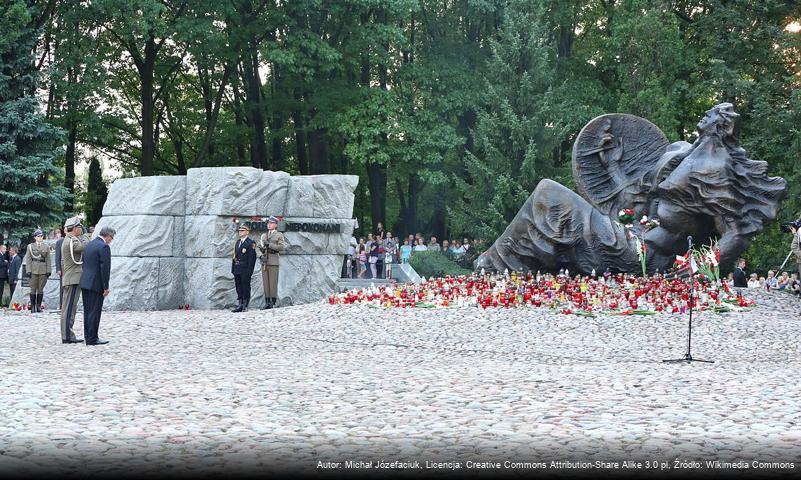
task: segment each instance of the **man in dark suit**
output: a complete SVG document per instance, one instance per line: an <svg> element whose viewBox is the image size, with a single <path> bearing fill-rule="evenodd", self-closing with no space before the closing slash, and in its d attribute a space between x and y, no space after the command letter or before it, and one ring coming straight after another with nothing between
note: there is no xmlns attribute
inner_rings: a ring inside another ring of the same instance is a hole
<svg viewBox="0 0 801 480"><path fill-rule="evenodd" d="M18 254L17 247L12 247L9 249L10 253L9 276L10 292L9 299L13 298L13 296L19 276L19 272L22 264L22 257Z"/></svg>
<svg viewBox="0 0 801 480"><path fill-rule="evenodd" d="M737 265L733 273L734 277L734 287L746 288L748 287L747 280L747 276L744 270L746 262L743 258L739 258Z"/></svg>
<svg viewBox="0 0 801 480"><path fill-rule="evenodd" d="M107 344L108 340L103 340L98 337L98 329L104 301L109 292L111 252L109 245L117 232L111 227L105 227L100 230L99 236L86 245L83 255L83 268L79 283L83 300L84 316L84 337L86 345L98 345Z"/></svg>
<svg viewBox="0 0 801 480"><path fill-rule="evenodd" d="M232 312L243 312L247 310L251 296L251 279L255 268L257 255L256 256L255 241L248 237L250 230L249 225L243 224L238 228L239 238L235 244L233 254L231 271L234 276L235 284L237 293L238 305Z"/></svg>

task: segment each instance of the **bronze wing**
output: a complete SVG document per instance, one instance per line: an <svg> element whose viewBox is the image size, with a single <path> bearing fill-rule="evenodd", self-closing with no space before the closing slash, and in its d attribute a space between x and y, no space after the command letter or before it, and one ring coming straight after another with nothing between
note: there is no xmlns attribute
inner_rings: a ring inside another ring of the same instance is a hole
<svg viewBox="0 0 801 480"><path fill-rule="evenodd" d="M609 216L616 217L620 209L633 208L637 216L642 215L647 207L649 186L642 181L652 175L657 163L669 144L663 132L654 124L643 118L627 114L613 113L597 117L588 123L580 132L573 146L572 161L573 171L577 192L599 210Z"/></svg>

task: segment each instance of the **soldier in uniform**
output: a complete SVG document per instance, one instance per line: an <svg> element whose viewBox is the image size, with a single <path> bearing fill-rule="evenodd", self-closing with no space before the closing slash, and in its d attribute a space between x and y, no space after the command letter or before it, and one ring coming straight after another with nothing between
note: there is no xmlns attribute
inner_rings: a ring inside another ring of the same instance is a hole
<svg viewBox="0 0 801 480"><path fill-rule="evenodd" d="M247 236L251 229L245 224L241 224L238 230L240 239L236 241L234 248L232 262L232 273L234 277L238 301L238 306L231 312L242 312L247 311L251 295L251 279L255 268L256 258L255 242Z"/></svg>
<svg viewBox="0 0 801 480"><path fill-rule="evenodd" d="M63 276L62 267L62 262L61 258L62 246L64 241L65 233L64 229L59 229L60 237L55 244L55 268L59 281L59 306L63 305L63 291L62 274Z"/></svg>
<svg viewBox="0 0 801 480"><path fill-rule="evenodd" d="M276 217L270 216L267 223L268 231L260 236L259 249L262 253L261 258L263 287L265 296L265 309L270 309L276 307L277 296L280 252L284 250L285 246L283 234L276 229L278 221Z"/></svg>
<svg viewBox="0 0 801 480"><path fill-rule="evenodd" d="M84 249L91 239L88 235L82 235L84 229L77 216L66 220L64 227L66 235L62 244L61 259L62 265L57 267L62 273L61 333L62 343L82 343L83 339L76 338L73 328L79 299L81 293L79 284L82 271Z"/></svg>
<svg viewBox="0 0 801 480"><path fill-rule="evenodd" d="M30 291L31 313L36 313L41 311L40 306L43 299L43 294L46 283L51 273L50 253L49 248L44 242L44 234L41 230L37 230L34 234L35 242L28 245L25 256L23 261L28 275L30 276Z"/></svg>

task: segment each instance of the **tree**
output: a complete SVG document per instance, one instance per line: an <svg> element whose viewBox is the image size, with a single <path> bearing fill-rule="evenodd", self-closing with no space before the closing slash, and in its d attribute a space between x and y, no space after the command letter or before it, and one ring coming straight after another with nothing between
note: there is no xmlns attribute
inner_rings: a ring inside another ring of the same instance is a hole
<svg viewBox="0 0 801 480"><path fill-rule="evenodd" d="M12 237L28 236L35 227L45 227L57 220L67 193L63 187L54 185L53 181L59 172L53 160L62 153L63 132L46 122L35 94L38 78L33 52L38 33L36 24L37 12L27 7L23 0L15 0L0 13L0 231L7 230Z"/></svg>
<svg viewBox="0 0 801 480"><path fill-rule="evenodd" d="M101 164L97 158L93 157L89 164L87 186L84 198L84 212L86 216L86 221L88 225L96 225L102 216L102 210L107 198L108 192L106 184L102 176Z"/></svg>
<svg viewBox="0 0 801 480"><path fill-rule="evenodd" d="M557 47L549 37L543 1L537 0L516 0L507 3L498 37L490 42L492 51L483 80L485 94L477 111L477 119L473 132L474 150L466 152L464 168L453 172L453 179L461 199L452 203L449 211L458 230L469 231L474 235L490 238L497 236L513 217L540 179L546 176L565 175L565 169L554 163L552 152L562 139L554 127L548 107L554 78Z"/></svg>

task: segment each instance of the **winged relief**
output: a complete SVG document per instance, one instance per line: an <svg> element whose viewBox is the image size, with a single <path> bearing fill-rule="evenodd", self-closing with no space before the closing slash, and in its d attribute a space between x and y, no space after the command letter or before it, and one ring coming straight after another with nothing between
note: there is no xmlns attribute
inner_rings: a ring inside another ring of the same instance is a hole
<svg viewBox="0 0 801 480"><path fill-rule="evenodd" d="M478 258L475 267L493 270L557 270L563 268L587 274L592 271L633 272L641 269L637 248L637 237L642 238L647 252L647 271L665 271L672 266L676 255L687 252L687 237L691 235L697 244L717 239L721 252L721 265L729 265L746 249L752 236L761 231L766 223L776 218L780 205L786 194L786 183L784 178L767 176L767 162L748 159L739 144L736 126L739 116L729 102L711 108L697 125L698 138L691 144L683 141L670 144L658 127L643 118L626 114L607 114L593 119L580 132L573 146L572 165L578 194L551 180L542 180L504 232L487 251ZM658 226L646 230L634 224L635 236L616 220L622 209L633 209L635 220L645 216L658 222Z"/></svg>

